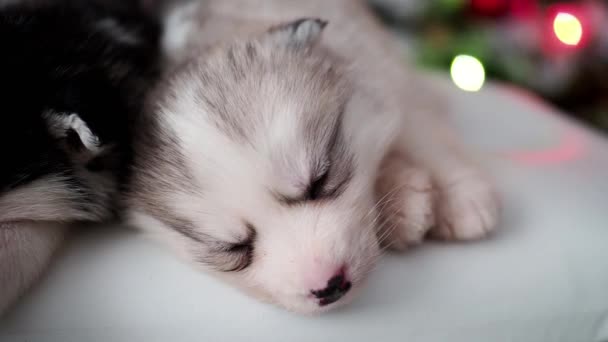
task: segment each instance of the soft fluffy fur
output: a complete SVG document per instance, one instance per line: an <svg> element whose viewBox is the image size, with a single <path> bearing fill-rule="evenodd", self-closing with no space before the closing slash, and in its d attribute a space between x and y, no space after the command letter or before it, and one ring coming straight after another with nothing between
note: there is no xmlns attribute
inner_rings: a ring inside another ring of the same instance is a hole
<svg viewBox="0 0 608 342"><path fill-rule="evenodd" d="M166 17L167 29L163 41L170 75L151 98L150 110L136 143L135 167L128 199L132 223L174 246L177 252L201 268L215 272L253 295L297 312L316 313L349 302L379 256L381 243L397 248L420 242L430 228L435 236L452 239L480 238L494 227L497 209L491 187L442 122L442 100L405 68L390 36L382 30L363 4L352 0L208 0L177 7Z"/></svg>
<svg viewBox="0 0 608 342"><path fill-rule="evenodd" d="M96 222L113 218L117 211L116 198L130 155L131 120L141 109L143 95L150 81L156 78L157 39L159 32L157 25L146 17L135 2L59 0L55 1L11 1L0 6L0 40L2 47L0 62L2 105L2 122L0 126L0 153L2 160L0 171L0 314L39 276L62 239L68 224L81 221Z"/></svg>

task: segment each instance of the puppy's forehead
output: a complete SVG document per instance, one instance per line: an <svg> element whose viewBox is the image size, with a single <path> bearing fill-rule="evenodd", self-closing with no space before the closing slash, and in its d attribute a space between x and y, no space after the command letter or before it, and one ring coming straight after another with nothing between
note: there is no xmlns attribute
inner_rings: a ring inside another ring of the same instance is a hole
<svg viewBox="0 0 608 342"><path fill-rule="evenodd" d="M236 44L203 60L187 72L192 78L195 100L203 109L211 122L221 131L235 141L252 143L256 136L273 128L278 124L282 124L285 130L291 130L293 134L299 134L295 138L304 140L317 145L326 143L339 123L342 111L349 97L350 92L342 72L333 56L321 51L313 53L285 49L273 50L256 41Z"/></svg>

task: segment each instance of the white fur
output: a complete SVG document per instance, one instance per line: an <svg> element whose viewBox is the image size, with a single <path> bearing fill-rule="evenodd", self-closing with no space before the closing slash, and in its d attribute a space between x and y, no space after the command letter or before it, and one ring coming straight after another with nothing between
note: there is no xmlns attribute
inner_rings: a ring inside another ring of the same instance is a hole
<svg viewBox="0 0 608 342"><path fill-rule="evenodd" d="M73 201L78 199L79 195L72 189L65 186L64 177L57 175L52 175L40 179L0 196L0 222L31 221L51 221L60 222L68 220L87 220L106 213L106 209L102 207L99 208L100 213L89 213L79 210L72 205Z"/></svg>
<svg viewBox="0 0 608 342"><path fill-rule="evenodd" d="M136 45L140 43L140 37L136 34L128 30L119 23L116 19L112 18L105 18L95 23L96 29L101 31L107 34L116 41L128 45Z"/></svg>
<svg viewBox="0 0 608 342"><path fill-rule="evenodd" d="M175 7L169 12L164 21L165 32L163 34L161 43L163 51L169 51L173 52L164 57L169 57L178 51L181 51L187 45L189 36L194 28L193 21L188 18L197 7L196 1L189 4Z"/></svg>
<svg viewBox="0 0 608 342"><path fill-rule="evenodd" d="M67 228L60 225L49 223L34 223L30 222L12 223L0 223L0 314L4 313L40 276L44 271L52 256L63 240Z"/></svg>
<svg viewBox="0 0 608 342"><path fill-rule="evenodd" d="M205 1L205 15L214 19L204 32L194 31L197 8L192 5L170 15L164 44L168 58L179 64L181 58L195 58L196 50L184 53L188 45L205 46L223 36L227 40L252 36L280 23L304 17L319 17L330 22L319 43L351 62L346 68L355 90L345 109L341 130L357 164L345 192L336 198L288 206L277 200L273 193L290 196L299 193L309 182L311 150L296 118L309 94L303 86L298 96L285 92L276 79L266 78L258 85L237 84L226 97L245 98L249 100L246 110L256 119L246 125L252 136L243 144L222 131L213 123L214 110L196 98L197 81L178 79L168 91L178 99L160 110L160 126L176 133L180 152L192 177L188 182L190 189L162 190L153 199L157 204L195 224L195 231L221 241L237 243L247 236L243 219L257 227L254 262L243 271L221 275L236 286L262 299L301 313L316 313L350 302L379 256L378 239L397 249L421 242L434 223L439 223L433 233L440 238L470 239L482 236L494 227L497 209L491 186L443 123L441 99L403 65L389 36L378 27L363 7L352 1L282 1L277 0L239 1ZM207 246L177 233L139 205L136 197L131 202L131 222L172 245L183 256L200 267L198 257ZM322 308L311 295L311 290L322 289L333 274L344 266L354 289L336 304ZM382 160L394 167L380 169ZM225 66L209 57L219 70ZM274 53L272 47L266 47L261 53Z"/></svg>
<svg viewBox="0 0 608 342"><path fill-rule="evenodd" d="M102 151L99 139L90 129L86 123L81 119L79 115L74 113L67 114L61 113L47 112L43 114L44 119L48 121L50 132L57 138L65 138L69 130L76 132L85 148L90 151L94 155L99 155Z"/></svg>

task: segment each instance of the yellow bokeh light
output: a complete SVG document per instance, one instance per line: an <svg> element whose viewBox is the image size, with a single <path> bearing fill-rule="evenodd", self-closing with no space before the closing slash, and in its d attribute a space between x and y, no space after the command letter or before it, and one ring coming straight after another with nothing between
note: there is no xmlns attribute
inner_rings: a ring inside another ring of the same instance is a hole
<svg viewBox="0 0 608 342"><path fill-rule="evenodd" d="M559 12L555 18L553 25L554 31L558 39L563 43L567 45L578 45L581 40L583 32L582 24L578 18L571 14L563 12Z"/></svg>
<svg viewBox="0 0 608 342"><path fill-rule="evenodd" d="M462 90L473 92L479 91L482 87L485 81L485 70L481 62L476 57L465 55L458 55L453 59L451 66L451 76L454 83Z"/></svg>

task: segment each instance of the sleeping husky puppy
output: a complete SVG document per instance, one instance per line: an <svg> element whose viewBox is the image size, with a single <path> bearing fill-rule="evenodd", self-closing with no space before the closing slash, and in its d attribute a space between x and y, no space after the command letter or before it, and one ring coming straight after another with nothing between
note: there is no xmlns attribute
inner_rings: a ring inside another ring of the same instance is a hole
<svg viewBox="0 0 608 342"><path fill-rule="evenodd" d="M154 78L158 31L157 25L147 19L135 3L103 1L60 0L16 2L0 7L0 39L3 51L0 56L2 107L3 119L0 129L0 153L2 160L0 171L0 314L38 278L62 240L68 224L78 222L97 222L113 218L116 213L115 201L129 156L130 117L139 112L147 81Z"/></svg>
<svg viewBox="0 0 608 342"><path fill-rule="evenodd" d="M442 98L423 86L422 80L406 69L391 37L381 29L364 4L353 0L206 0L175 7L167 16L163 45L170 75L150 98L150 112L140 124L142 134L136 138L134 168L127 199L132 223L173 246L177 252L198 267L212 272L261 299L300 313L319 313L351 301L381 253L381 244L398 249L420 242L428 231L437 238L465 240L480 238L493 229L497 216L497 205L491 186L444 124Z"/></svg>

